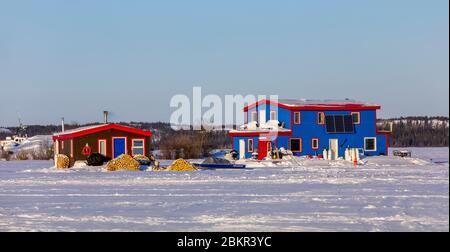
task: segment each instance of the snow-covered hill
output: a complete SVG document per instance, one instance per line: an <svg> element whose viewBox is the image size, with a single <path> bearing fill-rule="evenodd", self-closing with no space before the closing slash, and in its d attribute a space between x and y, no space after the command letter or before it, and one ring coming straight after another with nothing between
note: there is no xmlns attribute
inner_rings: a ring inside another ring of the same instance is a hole
<svg viewBox="0 0 450 252"><path fill-rule="evenodd" d="M0 128L0 133L7 134L12 134L11 130L4 128Z"/></svg>
<svg viewBox="0 0 450 252"><path fill-rule="evenodd" d="M415 127L432 128L434 129L439 128L448 128L449 126L449 118L447 117L407 117L403 118L383 119L380 119L378 122L379 125L384 125L390 123L392 123L397 126L399 125L403 125L411 127Z"/></svg>
<svg viewBox="0 0 450 252"><path fill-rule="evenodd" d="M4 147L4 151L12 152L15 153L22 150L27 151L36 151L51 148L53 144L51 135L38 135L29 138L23 142L24 143L18 144L12 143L5 146Z"/></svg>

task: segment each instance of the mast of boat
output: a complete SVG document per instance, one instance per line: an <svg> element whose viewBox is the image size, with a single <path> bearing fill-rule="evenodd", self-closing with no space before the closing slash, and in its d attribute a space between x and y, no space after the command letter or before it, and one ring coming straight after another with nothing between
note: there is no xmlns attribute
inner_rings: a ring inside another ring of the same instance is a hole
<svg viewBox="0 0 450 252"><path fill-rule="evenodd" d="M21 117L19 113L17 113L18 119L19 124L18 137L22 137L27 138L27 134L26 129L27 131L27 126L22 123L22 121ZM22 134L23 132L23 136Z"/></svg>

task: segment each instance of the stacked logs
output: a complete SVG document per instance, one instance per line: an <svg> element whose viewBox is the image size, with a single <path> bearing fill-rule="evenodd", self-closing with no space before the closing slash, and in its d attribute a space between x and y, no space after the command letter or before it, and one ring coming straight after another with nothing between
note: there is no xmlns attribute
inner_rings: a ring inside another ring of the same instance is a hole
<svg viewBox="0 0 450 252"><path fill-rule="evenodd" d="M61 169L65 169L70 167L70 160L68 156L61 154L59 154L55 156L56 162L56 168Z"/></svg>
<svg viewBox="0 0 450 252"><path fill-rule="evenodd" d="M139 170L140 166L139 162L129 155L125 154L118 156L117 158L112 160L107 163L107 170L109 171L126 170L135 171Z"/></svg>
<svg viewBox="0 0 450 252"><path fill-rule="evenodd" d="M167 171L197 171L198 169L194 166L190 164L190 163L183 159L178 159L173 162L172 165L167 168Z"/></svg>

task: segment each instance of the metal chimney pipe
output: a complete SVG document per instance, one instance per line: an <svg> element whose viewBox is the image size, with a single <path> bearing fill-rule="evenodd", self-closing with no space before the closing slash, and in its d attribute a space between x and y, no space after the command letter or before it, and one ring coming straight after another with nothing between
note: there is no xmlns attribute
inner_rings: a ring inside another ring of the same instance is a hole
<svg viewBox="0 0 450 252"><path fill-rule="evenodd" d="M62 132L65 132L65 128L64 117L62 117L61 120L61 126Z"/></svg>
<svg viewBox="0 0 450 252"><path fill-rule="evenodd" d="M104 117L104 124L108 124L108 111L103 111Z"/></svg>

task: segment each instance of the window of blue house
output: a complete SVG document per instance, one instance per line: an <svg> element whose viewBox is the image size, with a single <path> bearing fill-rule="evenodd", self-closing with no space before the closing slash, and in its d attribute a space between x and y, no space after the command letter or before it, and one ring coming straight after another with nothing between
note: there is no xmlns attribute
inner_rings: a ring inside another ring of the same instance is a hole
<svg viewBox="0 0 450 252"><path fill-rule="evenodd" d="M361 120L360 119L360 112L351 112L352 120L353 120L353 124L360 124Z"/></svg>
<svg viewBox="0 0 450 252"><path fill-rule="evenodd" d="M249 153L253 153L254 151L254 140L252 139L248 139L248 151Z"/></svg>
<svg viewBox="0 0 450 252"><path fill-rule="evenodd" d="M301 113L297 111L298 112L294 112L294 124L301 124Z"/></svg>
<svg viewBox="0 0 450 252"><path fill-rule="evenodd" d="M375 151L377 150L376 137L367 137L365 138L364 139L364 150L367 151Z"/></svg>
<svg viewBox="0 0 450 252"><path fill-rule="evenodd" d="M325 113L323 112L318 112L317 115L317 124L322 125L326 124L325 123Z"/></svg>
<svg viewBox="0 0 450 252"><path fill-rule="evenodd" d="M270 120L277 120L277 112L275 110L271 110L270 113Z"/></svg>
<svg viewBox="0 0 450 252"><path fill-rule="evenodd" d="M312 138L311 143L311 148L314 150L318 150L319 148L319 138Z"/></svg>
<svg viewBox="0 0 450 252"><path fill-rule="evenodd" d="M354 133L354 127L352 117L349 115L327 115L325 120L326 122L326 132L329 133Z"/></svg>
<svg viewBox="0 0 450 252"><path fill-rule="evenodd" d="M302 139L300 138L291 138L289 144L290 150L293 152L302 152Z"/></svg>

